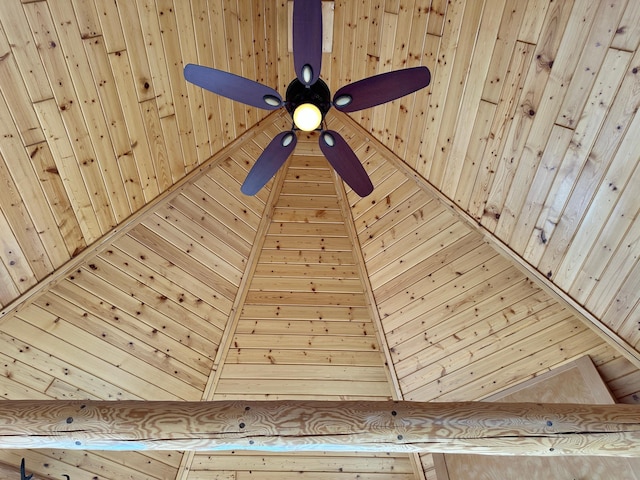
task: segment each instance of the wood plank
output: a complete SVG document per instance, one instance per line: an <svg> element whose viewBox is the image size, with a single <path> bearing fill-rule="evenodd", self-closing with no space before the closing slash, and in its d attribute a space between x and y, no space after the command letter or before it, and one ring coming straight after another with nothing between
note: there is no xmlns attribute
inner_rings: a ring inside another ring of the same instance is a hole
<svg viewBox="0 0 640 480"><path fill-rule="evenodd" d="M381 397L385 399L389 399L389 387L386 378L382 381L361 382L354 379L342 380L318 380L314 379L296 380L288 379L284 381L277 379L254 378L248 381L244 379L234 380L222 376L217 389L219 395L244 395L248 394L255 395L263 394L274 395L312 395L318 398L327 395Z"/></svg>
<svg viewBox="0 0 640 480"><path fill-rule="evenodd" d="M278 319L274 320L266 319L252 319L243 315L237 327L236 332L240 334L262 334L266 335L283 334L299 335L304 334L321 335L360 336L368 336L371 332L371 325L367 322L346 321L306 320L294 320Z"/></svg>
<svg viewBox="0 0 640 480"><path fill-rule="evenodd" d="M369 231L377 225L381 233L387 230L393 223L393 218L397 217L401 220L406 216L430 202L431 199L424 195L408 178L407 181L401 183L391 194L387 196L383 202L376 202L373 207L357 217L353 217L359 237L363 243L367 243L368 239L366 235L363 235L364 230ZM373 231L368 235L369 239L374 237Z"/></svg>
<svg viewBox="0 0 640 480"><path fill-rule="evenodd" d="M256 268L255 277L288 278L309 278L320 279L324 278L341 279L359 279L357 269L352 265L325 265L295 264L291 265L287 264L261 263Z"/></svg>
<svg viewBox="0 0 640 480"><path fill-rule="evenodd" d="M154 177L157 182L160 192L164 191L172 185L172 170L168 156L164 136L160 122L160 113L156 102L153 98L140 103L140 109L146 133L145 137L150 147L152 161L155 172Z"/></svg>
<svg viewBox="0 0 640 480"><path fill-rule="evenodd" d="M0 25L0 57L4 59L0 64L0 89L3 93L4 99L10 112L24 146L29 146L45 141L44 134L33 109L27 88L22 78L21 73L15 59L11 53L11 48L8 42L2 35L2 28Z"/></svg>
<svg viewBox="0 0 640 480"><path fill-rule="evenodd" d="M437 206L423 197L419 203L410 203L408 208L402 214L394 215L368 217L368 221L373 224L361 234L362 242L362 251L366 259L375 258L379 252L383 252L387 249L413 235L421 236L425 224L433 222L436 227L445 219L440 215L443 211L433 206Z"/></svg>
<svg viewBox="0 0 640 480"><path fill-rule="evenodd" d="M637 93L638 77L628 71L620 86L619 97L612 104L592 149L592 154L595 170L607 169L607 173L600 172L600 182L606 182L608 178L619 178L631 165L627 159L628 149L637 131L637 126L634 121L634 116L630 114L640 103ZM615 190L611 187L597 190L591 201L590 205L581 222L581 228L577 230L566 255L569 258L574 258L580 270L573 274L577 276L573 281L572 293L579 301L583 301L592 288L605 259L598 254L590 254L589 247L593 245L595 232L599 232L605 222L605 216L611 213L611 208L624 189L616 185ZM620 150L620 155L608 153ZM591 169L587 168L585 174L588 175ZM590 261L585 263L587 254ZM585 235L589 230L591 235ZM636 61L637 55L632 61ZM607 163L606 167L601 163Z"/></svg>
<svg viewBox="0 0 640 480"><path fill-rule="evenodd" d="M4 353L20 363L38 366L39 375L47 376L55 372L64 372L66 383L69 389L73 389L77 392L82 392L89 396L84 398L104 399L113 398L140 399L140 396L127 392L114 384L96 377L92 372L86 371L81 367L77 367L45 351L38 348L31 342L27 343L4 332L0 332L0 343ZM48 390L52 390L52 398L68 398L66 397L53 395L54 386L50 386Z"/></svg>
<svg viewBox="0 0 640 480"><path fill-rule="evenodd" d="M6 215L11 224L14 233L21 242L32 263L32 268L39 279L43 272L58 267L68 259L68 253L63 246L63 238L56 226L55 218L44 194L26 151L20 140L16 127L12 121L6 104L0 97L0 135L3 139L0 149L0 176L3 182L2 203Z"/></svg>
<svg viewBox="0 0 640 480"><path fill-rule="evenodd" d="M203 201L209 203L212 198L215 201L233 214L234 218L237 218L245 223L255 230L259 223L261 214L264 209L264 202L258 197L241 196L240 186L225 170L223 165L210 174L202 176L195 184L203 193L194 189L186 191L184 195L189 195L193 202L199 198L198 202ZM223 216L224 212L216 208L218 214ZM238 226L238 231L242 231L242 227ZM235 219L233 223L237 223Z"/></svg>
<svg viewBox="0 0 640 480"><path fill-rule="evenodd" d="M617 37L617 27L627 5L627 1L615 1L611 2L600 3L592 26L583 48L576 68L578 72L612 72L611 68L616 69L616 65L604 64L606 57L612 55L606 47ZM557 124L570 128L577 128L576 124L581 120L583 109L590 100L586 93L591 91L596 83L603 82L602 73L598 75L575 75L572 79L556 120ZM609 82L604 81L608 86Z"/></svg>
<svg viewBox="0 0 640 480"><path fill-rule="evenodd" d="M562 319L555 317L551 324L544 324L547 328L541 331L536 329L535 338L536 344L527 348L527 352L520 348L522 344L531 342L530 334L505 348L492 352L494 362L472 363L466 365L451 374L446 380L438 379L427 383L423 383L415 390L407 394L407 399L415 400L429 398L429 399L453 397L460 396L459 387L470 386L466 387L477 395L480 386L475 382L477 378L484 378L492 374L497 381L501 364L500 359L504 360L509 359L510 369L518 362L533 362L531 353L536 352L537 361L542 359L541 351L562 341L586 331L582 325L577 322L571 322L568 314ZM501 388L491 385L492 389L498 390ZM508 375L514 375L515 371L510 371ZM593 335L592 339L597 343L597 339ZM487 395L493 392L487 391ZM529 330L529 334L533 333ZM585 342L585 346L589 345Z"/></svg>
<svg viewBox="0 0 640 480"><path fill-rule="evenodd" d="M163 44L159 21L160 16L158 13L155 3L148 0L136 0L135 3L137 7L139 23L135 26L141 30L143 42L147 53L146 56L151 74L151 82L153 85L155 101L159 116L162 117L174 114L175 111L173 105L168 71L164 52L164 48L155 48ZM167 16L172 12L167 11Z"/></svg>
<svg viewBox="0 0 640 480"><path fill-rule="evenodd" d="M224 363L229 364L240 363L244 365L259 364L302 365L321 365L372 366L381 366L381 356L379 351L337 351L328 346L328 350L317 350L313 349L297 350L273 348L265 349L257 349L231 348Z"/></svg>
<svg viewBox="0 0 640 480"><path fill-rule="evenodd" d="M616 35L613 39L610 47L629 51L636 51L640 43L640 21L640 6L635 2L628 2L625 10L622 16L620 24L616 30Z"/></svg>
<svg viewBox="0 0 640 480"><path fill-rule="evenodd" d="M315 305L304 305L290 306L286 305L276 306L255 305L245 304L243 310L243 318L254 319L278 319L303 320L353 321L365 321L369 319L366 308L362 307L328 306L326 305L319 306Z"/></svg>
<svg viewBox="0 0 640 480"><path fill-rule="evenodd" d="M339 480L381 480L388 478L391 480L413 480L415 477L413 473L409 474L403 474L391 475L384 473L338 473L313 472L309 473L304 473L303 480L328 480L332 479ZM269 480L275 480L281 478L283 474L279 471L273 472L258 472L254 473L250 471L238 471L236 480L252 480L258 478Z"/></svg>
<svg viewBox="0 0 640 480"><path fill-rule="evenodd" d="M95 317L88 315L84 317L81 309L66 302L59 302L53 297L42 297L40 305L22 313L33 325L37 318L46 318L37 326L51 336L58 338L86 351L90 355L103 355L106 362L113 366L112 370L119 369L132 375L147 379L150 384L156 381L157 388L163 388L179 398L195 398L197 391L201 390L206 377L194 367L188 365L184 362L169 360L164 364L163 354L171 353L171 349L160 354L159 349L127 338L127 334L122 334L95 321ZM40 312L48 312L48 301L54 310L58 310L64 315L51 319ZM80 321L81 318L93 319L94 324L89 328ZM140 348L140 356L131 355L127 350ZM74 312L76 322L64 319L70 312ZM154 362L149 361L152 356L161 357ZM200 363L206 363L205 359L197 358ZM192 360L197 355L190 354ZM208 370L200 365L201 370Z"/></svg>
<svg viewBox="0 0 640 480"><path fill-rule="evenodd" d="M112 323L132 336L153 344L160 345L159 351L170 351L172 356L186 358L188 364L204 373L208 373L211 366L206 358L213 357L222 331L209 326L204 336L196 333L199 329L192 320L176 321L185 314L177 308L171 309L171 305L152 294L145 294L143 289L138 286L136 290L126 287L132 283L125 275L107 263L97 259L88 269L75 274L73 282L61 282L52 292L56 295L64 297L81 309L100 317L100 323L108 324ZM44 300L49 302L48 294ZM124 300L124 296L131 297ZM164 343L166 348L161 348Z"/></svg>
<svg viewBox="0 0 640 480"><path fill-rule="evenodd" d="M363 290L361 282L359 278L349 279L314 278L306 280L295 278L275 278L271 276L263 277L255 275L251 283L251 290L265 292L282 292L286 293L307 292L305 293L316 292L323 293L328 292L340 294L343 293L362 294Z"/></svg>
<svg viewBox="0 0 640 480"><path fill-rule="evenodd" d="M452 219L448 218L446 222L440 223L437 227L440 231L430 237L428 241L412 245L411 248L420 249L420 255L413 256L411 250L401 249L400 244L396 244L396 248L386 250L391 254L388 257L382 254L367 262L368 268L371 268L370 279L375 290L376 289L400 276L411 267L420 263L420 259L427 257L437 250L438 246L446 246L468 233L467 227Z"/></svg>
<svg viewBox="0 0 640 480"><path fill-rule="evenodd" d="M278 263L295 264L305 264L318 263L328 265L354 265L353 255L351 251L345 252L326 252L311 250L285 251L278 250L264 250L260 257L260 262L266 264Z"/></svg>
<svg viewBox="0 0 640 480"><path fill-rule="evenodd" d="M465 346L472 346L476 348L491 348L490 344L494 339L488 337L495 331L503 331L507 328L516 333L522 328L526 328L528 316L534 319L538 326L541 318L552 318L557 321L568 318L566 312L561 316L557 316L560 309L547 299L540 299L540 294L534 294L505 308L494 317L487 315L491 310L486 301L481 305L483 318L476 323L471 311L463 311L448 318L442 327L426 331L421 340L418 336L411 337L411 332L406 332L408 339L400 348L405 353L395 363L398 374L403 381L408 381L425 374L433 380L444 377L455 370L451 365L447 368L450 353L452 358L459 358L458 368L474 364L474 356L458 357L465 351ZM456 325L457 321L465 323L464 336L457 340ZM424 367L431 364L440 366L429 373ZM529 331L534 338L536 334L535 325ZM480 330L478 336L472 333L473 328ZM419 389L422 385L419 382L414 387ZM483 366L483 361L475 366ZM515 328L509 325L516 324Z"/></svg>
<svg viewBox="0 0 640 480"><path fill-rule="evenodd" d="M184 217L169 206L167 210L159 209L155 217L150 218L147 225L153 225L152 229L170 243L181 249L187 254L201 261L203 265L215 271L217 275L236 285L241 277L246 257L224 244L218 244L214 252L210 246L213 239L210 233L199 228L197 224Z"/></svg>
<svg viewBox="0 0 640 480"><path fill-rule="evenodd" d="M400 25L407 25L411 27L399 30L405 32L405 36L397 37L395 41L398 52L395 56L396 60L393 69L409 68L432 64L431 60L428 56L430 50L424 48L428 19L430 10L417 3L411 2L407 5L399 4L399 17ZM419 115L419 105L424 104L428 98L428 90L421 90L415 95L410 95L400 98L397 103L399 103L396 125L390 124L391 129L395 131L392 148L401 158L405 158L405 152L410 138L411 126L415 117Z"/></svg>
<svg viewBox="0 0 640 480"><path fill-rule="evenodd" d="M36 312L37 319L22 320L16 316L11 322L3 323L3 329L7 334L21 338L29 338L28 344L40 350L50 351L54 348L57 353L56 357L76 369L91 373L94 382L107 383L103 377L118 379L118 390L124 390L142 397L172 399L190 397L184 392L190 388L183 381L180 389L170 393L162 388L155 385L145 379L157 374L157 370L152 374L148 371L144 378L139 377L123 368L115 365L84 350L78 346L34 326L32 322L42 321L42 315ZM31 317L34 312L22 310L19 315ZM102 395L108 395L109 389L102 389ZM80 338L72 335L73 340L80 343ZM77 329L66 326L62 329L69 328L75 332ZM84 341L84 347L90 344ZM115 354L115 349L108 349Z"/></svg>
<svg viewBox="0 0 640 480"><path fill-rule="evenodd" d="M254 237L255 233L245 225L240 226L241 222L234 223L227 217L231 217L226 210L216 212L222 219L216 218L201 209L182 196L178 196L164 207L157 209L157 215L172 225L175 231L171 236L181 242L178 238L190 239L201 245L219 261L234 267L236 271L229 270L230 278L236 278L242 271L250 248L245 239Z"/></svg>
<svg viewBox="0 0 640 480"><path fill-rule="evenodd" d="M349 239L345 237L322 238L305 236L290 236L268 235L265 244L265 249L292 250L297 250L301 249L308 250L331 251L351 251L352 247Z"/></svg>
<svg viewBox="0 0 640 480"><path fill-rule="evenodd" d="M278 223L289 222L297 223L297 222L320 223L341 223L343 220L341 213L336 210L297 209L285 209L276 207L273 216L273 220Z"/></svg>
<svg viewBox="0 0 640 480"><path fill-rule="evenodd" d="M126 50L126 45L120 21L116 2L98 2L95 6L98 19L100 23L100 29L108 53L112 53L120 51Z"/></svg>
<svg viewBox="0 0 640 480"><path fill-rule="evenodd" d="M83 308L77 305L78 299L73 297L79 292L60 288L58 293L68 298L61 298L56 294L51 294L40 299L37 305L46 310L68 320L69 324L74 326L110 345L125 351L135 349L135 357L141 361L171 370L176 379L191 385L202 388L206 379L206 374L198 370L204 370L196 363L202 363L202 358L196 358L192 365L188 364L196 355L188 355L192 358L181 358L180 350L185 350L176 342L168 341L160 335L153 335L151 330L144 332L145 327L137 326L123 315L121 311L116 311L117 319L114 323L125 326L119 329L108 324L109 318L94 307ZM158 350L167 352L168 348L172 353L159 360ZM157 343L153 344L154 337ZM207 373L210 369L204 368Z"/></svg>
<svg viewBox="0 0 640 480"><path fill-rule="evenodd" d="M547 146L541 158L522 206L511 236L510 244L515 251L523 252L533 233L537 219L543 207L543 202L539 200L541 194L547 195L560 168L561 162L565 156L570 144L574 131L563 127L554 126L548 140ZM538 237L542 242L546 242L546 234L542 235L542 230L537 230Z"/></svg>
<svg viewBox="0 0 640 480"><path fill-rule="evenodd" d="M215 201L210 201L209 197L197 196L197 192L193 192L189 189L177 196L164 208L158 211L159 215L164 215L166 219L171 221L176 227L195 240L209 242L214 238L235 251L229 251L221 245L220 251L225 251L224 255L226 260L241 270L244 259L249 254L251 240L255 234L255 230L250 227L236 217L231 215Z"/></svg>
<svg viewBox="0 0 640 480"><path fill-rule="evenodd" d="M517 39L520 28L527 9L527 2L523 2L518 0L507 0L502 13L499 28L494 45L490 63L483 88L482 99L486 101L497 105L500 102L506 79L510 72L509 63L510 65L517 43Z"/></svg>
<svg viewBox="0 0 640 480"><path fill-rule="evenodd" d="M23 6L18 0L10 0L4 4L0 16L0 38L5 37L11 46L11 54L18 66L31 101L35 103L52 98L53 94L47 81L46 68L40 60L37 45L33 40ZM9 53L3 51L2 54Z"/></svg>
<svg viewBox="0 0 640 480"><path fill-rule="evenodd" d="M118 95L120 99L130 141L130 150L126 154L134 159L139 172L140 183L146 202L157 196L160 193L152 160L152 155L149 143L146 139L146 129L141 110L138 106L138 100L136 95L135 72L131 69L128 51L118 51L109 55L109 59L114 75Z"/></svg>
<svg viewBox="0 0 640 480"><path fill-rule="evenodd" d="M34 104L34 108L45 133L59 171L63 179L70 197L78 202L75 210L80 211L79 220L88 242L94 241L115 224L115 214L112 209L107 190L88 131L91 126L87 126L80 105L80 100L74 89L69 90L74 81L66 67L66 60L61 48L53 47L40 50L41 60L45 68L56 98ZM43 45L60 45L62 40L57 33L55 23L45 3L29 3L25 8L34 40ZM81 54L86 64L86 55L81 45L76 45L82 50ZM93 231L96 223L100 226L98 232ZM85 78L91 78L91 74L85 71ZM75 37L72 42L78 43Z"/></svg>
<svg viewBox="0 0 640 480"><path fill-rule="evenodd" d="M448 245L444 245L436 252L426 257L422 260L409 268L400 272L392 279L375 289L375 293L377 302L382 303L416 282L428 276L457 258L461 257L476 249L476 253L481 252L479 239L474 235L470 234L458 238Z"/></svg>
<svg viewBox="0 0 640 480"><path fill-rule="evenodd" d="M81 160L93 165L100 175L105 186L105 194L101 201L108 203L117 223L123 220L132 213L124 188L124 182L115 157L115 153L109 137L107 124L100 103L96 85L95 85L86 51L82 44L93 41L89 38L80 42L81 35L74 10L68 1L51 5L51 21L55 27L59 44L65 46L64 53L60 51L57 57L65 62L57 67L58 72L65 67L70 78L69 86L73 85L78 102L76 106L83 118L82 125L78 124L75 128L90 144L87 149L88 157ZM61 87L53 87L60 104L63 97ZM74 110L73 105L69 104L67 110ZM49 78L52 83L57 79Z"/></svg>
<svg viewBox="0 0 640 480"><path fill-rule="evenodd" d="M505 0L485 0L478 26L478 37L473 39L475 43L470 54L468 70L464 73L458 66L460 61L466 62L463 51L466 45L460 47L456 55L453 78L466 78L463 90L458 91L453 87L449 89L448 95L461 95L461 102L464 106L452 120L455 126L453 130L441 127L441 132L451 136L447 146L442 149L436 149L436 155L430 176L436 184L441 186L441 190L450 197L454 197L458 184L459 178L465 166L465 154L468 150L475 120L477 119L479 106L484 86L481 82L486 78L491 59L491 55L500 24L500 19L496 13L505 11ZM444 118L451 118L454 109L448 107ZM465 13L465 22L472 19L471 13L468 9ZM467 23L463 23L463 29L470 28Z"/></svg>
<svg viewBox="0 0 640 480"><path fill-rule="evenodd" d="M232 345L236 348L254 349L252 348L264 349L265 345L271 345L276 346L280 349L317 350L354 351L377 351L378 347L375 338L362 336L363 337L350 337L319 335L269 335L247 334L235 334Z"/></svg>
<svg viewBox="0 0 640 480"><path fill-rule="evenodd" d="M504 349L508 351L511 345L523 339L538 340L538 332L545 328L561 322L567 318L567 312L556 308L550 307L534 317L527 319L528 326L517 325L518 318L513 319L515 324L504 324L502 330L489 318L467 327L449 337L443 338L437 344L437 350L446 352L446 355L439 355L433 356L426 352L415 353L424 361L433 362L433 368L421 368L409 373L401 378L403 389L408 392L418 389L430 382L442 379L448 383L448 376L458 376L463 369L482 368L483 359ZM472 333L473 328L487 334L484 338L474 341L478 337ZM473 348L476 353L471 360L468 353L469 348ZM490 326L484 325L489 322Z"/></svg>
<svg viewBox="0 0 640 480"><path fill-rule="evenodd" d="M588 331L583 331L571 337L553 344L536 353L536 364L546 367L545 371L582 357L585 352L597 347L599 340ZM521 381L533 378L528 372L532 370L531 357L526 357L512 364L508 373L500 377L496 379L496 383L491 385L489 390L486 383L475 381L468 383L465 388L479 399L489 394L493 394L502 389L513 386ZM455 394L442 396L440 400L444 402L448 399L455 398Z"/></svg>
<svg viewBox="0 0 640 480"><path fill-rule="evenodd" d="M502 309L507 317L532 315L536 312L547 307L554 302L542 292L537 290L525 279L521 279L519 275L511 268L498 273L489 279L472 286L444 303L433 302L410 315L401 311L384 318L387 340L391 346L401 346L401 349L407 349L404 343L410 341L417 342L418 337L428 332L426 340L435 345L443 336L456 334L457 330L463 328L479 318L486 318ZM507 302L511 305L507 311Z"/></svg>
<svg viewBox="0 0 640 480"><path fill-rule="evenodd" d="M465 154L464 163L465 168L460 173L458 184L453 196L457 204L463 206L468 212L470 209L470 202L475 184L482 176L487 175L488 172L482 172L481 166L485 161L485 153L492 137L496 138L491 130L492 125L496 118L497 105L481 100L478 107L478 112ZM493 156L490 151L487 156L491 157Z"/></svg>
<svg viewBox="0 0 640 480"><path fill-rule="evenodd" d="M565 256L566 246L576 235L583 218L587 215L590 205L585 200L585 192L597 192L599 184L603 183L611 160L617 158L604 153L600 145L594 145L587 159L582 161L583 167L578 176L574 180L571 193L566 198L562 213L563 222L550 232L545 231L548 239L545 250L538 264L541 271L546 272L557 272L554 276L554 283L568 289L576 273L580 263L577 259ZM599 77L596 83L597 88L602 91L618 91L619 84L628 67L629 58L629 54L622 56L615 56L615 61L611 61L608 55L604 62L604 69L608 72L611 83L600 81ZM589 111L585 108L582 118L593 117L593 121L601 131L606 124L605 113ZM563 188L554 191L553 186L551 193L558 194L550 206L548 219L553 217L560 199L564 194ZM613 98L603 94L598 100L598 105L608 105L610 110ZM577 145L574 149L571 145L567 155L577 156L583 153ZM590 132L590 126L585 125L581 128L587 136ZM560 265L566 268L567 272L559 272ZM562 163L573 164L573 158L568 161L565 159ZM580 139L582 144L589 143L586 139ZM570 173L563 184L571 178ZM577 265L568 266L575 261ZM548 225L544 222L545 230ZM597 139L598 135L592 137Z"/></svg>
<svg viewBox="0 0 640 480"><path fill-rule="evenodd" d="M321 454L306 454L287 455L262 452L258 455L251 452L237 453L232 454L226 453L206 455L202 454L195 455L194 468L205 470L239 470L255 472L266 471L281 471L283 475L292 470L306 473L313 472L333 472L337 474L341 472L369 472L385 473L392 476L411 472L411 466L406 456L375 456L371 454L363 454L356 456L346 454L340 455L327 453ZM363 458L366 459L366 465L363 464ZM237 467L241 465L241 470Z"/></svg>
<svg viewBox="0 0 640 480"><path fill-rule="evenodd" d="M114 247L121 250L138 262L142 263L152 271L151 275L155 279L159 277L167 277L181 287L174 293L176 301L183 303L191 301L198 304L202 303L204 307L210 310L209 320L214 324L222 328L228 317L228 300L221 296L214 286L203 278L195 277L189 271L182 268L154 251L146 245L127 235L115 242ZM111 254L108 249L103 256L107 257ZM129 267L128 262L124 266ZM188 293L183 291L188 289Z"/></svg>
<svg viewBox="0 0 640 480"><path fill-rule="evenodd" d="M383 250L379 248L372 253L381 252L372 258L367 258L367 267L370 272L370 277L374 286L378 286L389 279L388 272L401 265L401 268L409 268L419 262L423 255L429 255L425 252L433 251L435 244L448 237L453 241L467 233L467 227L458 222L447 212L438 212L439 214L429 222L427 230L421 222L417 228L401 242L397 240ZM365 257L372 250L367 249L364 253ZM413 217L413 223L417 223ZM415 251L420 248L420 252Z"/></svg>
<svg viewBox="0 0 640 480"><path fill-rule="evenodd" d="M168 93L173 105L175 123L179 134L173 147L182 151L179 157L169 157L174 180L203 162L213 153L210 143L210 131L215 129L214 125L219 125L219 114L216 121L210 122L208 116L213 114L204 108L204 90L184 80L183 66L189 63L212 65L211 57L199 61L197 47L208 42L208 38L196 46L196 35L210 35L208 29L205 33L199 28L204 21L208 28L208 13L199 9L203 2L176 3L169 0L160 0L156 5L165 59L158 58L158 62L166 62L166 67L158 66L162 74L167 69L170 89ZM170 116L161 114L161 123ZM167 149L171 149L171 142L167 142ZM224 145L219 143L216 152Z"/></svg>
<svg viewBox="0 0 640 480"><path fill-rule="evenodd" d="M444 115L444 108L455 62L455 54L464 16L465 2L458 0L449 3L446 8L446 15L443 25L443 35L438 50L438 57L440 61L437 68L437 73L432 82L428 117L422 130L422 134L419 153L419 159L415 164L415 170L427 179L433 163L440 125Z"/></svg>
<svg viewBox="0 0 640 480"><path fill-rule="evenodd" d="M578 45L582 45L597 9L593 3L585 4L577 3L575 8L585 11L585 21L571 16L573 1L559 3L548 11L545 19L544 28L535 51L535 59L529 66L522 92L518 101L519 106L506 138L501 157L486 202L481 222L489 231L494 231L506 202L516 170L521 169L528 171L527 163L521 164L521 156L526 146L533 152L542 151L553 125L549 118L555 119L571 77L578 60L575 51ZM558 77L551 75L551 67L557 63L565 67Z"/></svg>
<svg viewBox="0 0 640 480"><path fill-rule="evenodd" d="M362 296L349 293L341 293L317 291L305 292L259 291L250 291L247 296L246 302L250 304L271 305L308 305L344 306L355 307L364 306L365 302Z"/></svg>
<svg viewBox="0 0 640 480"><path fill-rule="evenodd" d="M466 190L472 189L468 202L460 205L468 211L474 218L481 219L484 213L487 198L493 182L493 175L496 171L498 162L502 158L506 137L509 133L514 118L519 107L517 102L520 98L527 77L526 73L533 59L534 49L532 45L517 41L509 63L507 72L502 84L501 98L498 102L485 147L483 151L478 153L481 159L478 163L476 169L476 176L473 180L473 186L469 185L465 189L464 180L460 187ZM468 182L473 178L473 168L467 168Z"/></svg>
<svg viewBox="0 0 640 480"><path fill-rule="evenodd" d="M178 318L182 317L181 323L189 325L190 331L206 338L216 330L222 331L228 316L207 302L197 284L189 283L189 289L184 288L179 275L170 275L162 274L162 268L157 265L152 269L144 260L130 255L136 252L125 252L113 246L98 257L101 261L105 261L120 269L133 278L144 284L144 288L138 289L138 294L147 297L144 301L157 304L159 300L163 304L159 309L169 311L168 315ZM156 297L153 302L149 299ZM189 314L184 315L185 311Z"/></svg>
<svg viewBox="0 0 640 480"><path fill-rule="evenodd" d="M294 237L305 236L326 238L328 242L333 238L345 238L347 235L343 222L332 224L308 222L272 222L267 232L268 236L289 236ZM336 200L334 195L332 200Z"/></svg>
<svg viewBox="0 0 640 480"><path fill-rule="evenodd" d="M183 238L179 237L181 245L174 245L164 239L162 235L170 233L168 227L157 229L158 221L151 223L150 228L143 225L133 230L130 235L162 257L170 261L184 270L212 286L215 290L225 298L231 300L236 294L236 285L232 281L217 274L212 268L216 266L215 259L211 262L207 261L212 259L210 254L204 253L202 248L192 248L195 246L184 242ZM204 264L198 257L203 254Z"/></svg>
<svg viewBox="0 0 640 480"><path fill-rule="evenodd" d="M567 307L590 327L598 335L633 363L640 365L640 358L637 351L606 325L594 316L580 304L553 285L538 271L525 262L499 239L491 235L485 229L479 229L485 240L502 255L512 261L517 268L534 280L539 286L555 299ZM439 203L454 213L460 219L474 228L478 225L467 213L462 211L457 205L453 205L443 195L403 162L385 149L380 149L381 154L388 162L414 180L424 191L429 193L438 199ZM341 120L357 129L354 123L348 117ZM369 138L375 144L375 138Z"/></svg>
<svg viewBox="0 0 640 480"><path fill-rule="evenodd" d="M97 89L100 103L105 115L106 125L109 131L110 138L122 177L130 210L136 211L144 205L145 201L139 175L134 158L131 154L131 140L127 134L126 123L121 104L114 101L118 96L116 82L102 37L95 37L88 41L83 42L93 75L96 80Z"/></svg>
<svg viewBox="0 0 640 480"><path fill-rule="evenodd" d="M130 61L129 65L132 72L131 78L134 82L133 88L132 92L136 92L137 100L130 105L155 98L155 92L144 40L144 37L138 12L136 2L117 2L118 11L126 46L126 53Z"/></svg>

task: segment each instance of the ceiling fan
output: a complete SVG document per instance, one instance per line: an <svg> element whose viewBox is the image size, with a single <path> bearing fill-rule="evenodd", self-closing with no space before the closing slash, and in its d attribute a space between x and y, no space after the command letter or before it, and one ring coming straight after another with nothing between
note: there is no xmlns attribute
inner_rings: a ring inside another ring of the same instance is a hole
<svg viewBox="0 0 640 480"><path fill-rule="evenodd" d="M240 189L244 194L255 195L274 175L292 153L297 141L296 130L309 131L320 130L319 145L325 157L345 182L362 198L373 192L373 186L364 168L351 148L337 132L325 129L323 125L324 117L332 106L343 112L353 112L385 103L409 94L427 86L430 82L430 70L423 66L388 72L363 79L341 87L330 100L330 89L320 77L322 54L322 19L321 0L294 0L293 13L293 53L296 76L288 86L284 101L277 91L258 82L227 72L199 65L189 64L184 67L184 75L186 80L211 92L248 105L269 110L285 107L292 117L293 123L291 130L280 133L269 144L252 167Z"/></svg>

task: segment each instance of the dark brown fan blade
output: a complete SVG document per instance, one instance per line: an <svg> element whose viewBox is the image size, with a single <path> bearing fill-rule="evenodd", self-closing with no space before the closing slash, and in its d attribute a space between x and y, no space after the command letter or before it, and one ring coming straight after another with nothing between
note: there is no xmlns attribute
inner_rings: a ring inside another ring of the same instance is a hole
<svg viewBox="0 0 640 480"><path fill-rule="evenodd" d="M430 84L430 72L427 67L421 66L407 69L388 72L363 79L347 85L339 89L334 96L333 104L339 111L350 112L361 110L391 101L414 92Z"/></svg>
<svg viewBox="0 0 640 480"><path fill-rule="evenodd" d="M282 99L276 90L252 80L227 72L207 67L191 64L187 64L184 69L184 76L186 80L209 91L233 100L252 106L268 110L276 109L283 105Z"/></svg>
<svg viewBox="0 0 640 480"><path fill-rule="evenodd" d="M366 171L351 148L341 136L336 131L326 130L321 132L319 142L321 150L329 162L345 182L361 197L365 197L372 192L373 186Z"/></svg>
<svg viewBox="0 0 640 480"><path fill-rule="evenodd" d="M319 77L321 68L322 56L322 15L321 0L294 0L293 11L293 44L294 66L298 80L306 86L314 84Z"/></svg>
<svg viewBox="0 0 640 480"><path fill-rule="evenodd" d="M254 195L265 186L287 159L294 149L297 142L297 138L294 131L287 131L279 134L272 140L257 160L247 176L241 188L242 192L247 195Z"/></svg>

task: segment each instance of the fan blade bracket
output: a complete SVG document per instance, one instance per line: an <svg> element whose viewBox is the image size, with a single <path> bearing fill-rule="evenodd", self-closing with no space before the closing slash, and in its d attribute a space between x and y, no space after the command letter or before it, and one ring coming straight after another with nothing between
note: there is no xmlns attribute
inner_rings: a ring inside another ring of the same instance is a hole
<svg viewBox="0 0 640 480"><path fill-rule="evenodd" d="M292 130L291 132L286 132L281 141L281 146L286 148L287 147L293 142L296 137Z"/></svg>
<svg viewBox="0 0 640 480"><path fill-rule="evenodd" d="M323 131L321 134L321 138L324 143L329 147L334 147L336 142L335 141L335 137L328 131Z"/></svg>
<svg viewBox="0 0 640 480"><path fill-rule="evenodd" d="M333 103L336 107L337 108L341 108L345 107L350 104L353 100L352 96L348 94L343 94L338 96L334 99Z"/></svg>
<svg viewBox="0 0 640 480"><path fill-rule="evenodd" d="M308 86L310 85L312 80L313 80L313 69L311 65L307 64L306 64L301 68L301 72L300 72L302 80L303 83Z"/></svg>
<svg viewBox="0 0 640 480"><path fill-rule="evenodd" d="M266 94L263 96L263 100L268 107L273 107L278 108L282 106L283 106L283 102L281 98L275 96L270 94Z"/></svg>

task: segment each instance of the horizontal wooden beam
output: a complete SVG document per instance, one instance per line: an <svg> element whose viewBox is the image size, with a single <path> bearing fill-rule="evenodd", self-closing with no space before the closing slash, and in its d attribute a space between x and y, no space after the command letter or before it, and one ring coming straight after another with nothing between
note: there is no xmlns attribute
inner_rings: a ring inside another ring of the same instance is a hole
<svg viewBox="0 0 640 480"><path fill-rule="evenodd" d="M6 401L0 402L0 448L115 450L186 450L203 451L228 450L406 452L473 453L499 455L565 455L640 456L640 405L595 405L474 402L448 403L349 401L274 401L156 402L134 401Z"/></svg>

